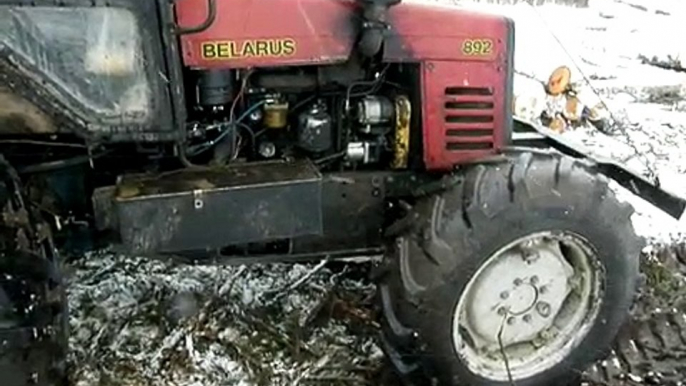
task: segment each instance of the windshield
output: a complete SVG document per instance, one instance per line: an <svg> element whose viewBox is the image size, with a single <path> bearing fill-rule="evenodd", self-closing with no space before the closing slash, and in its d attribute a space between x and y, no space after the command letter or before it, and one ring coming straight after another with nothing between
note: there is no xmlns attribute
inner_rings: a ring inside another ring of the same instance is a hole
<svg viewBox="0 0 686 386"><path fill-rule="evenodd" d="M87 121L100 123L123 124L143 123L149 119L151 91L145 71L145 62L141 48L141 40L136 18L129 10L110 8L69 8L0 6L0 45L10 49L14 60L36 72L50 84L52 91L78 111L82 112Z"/></svg>

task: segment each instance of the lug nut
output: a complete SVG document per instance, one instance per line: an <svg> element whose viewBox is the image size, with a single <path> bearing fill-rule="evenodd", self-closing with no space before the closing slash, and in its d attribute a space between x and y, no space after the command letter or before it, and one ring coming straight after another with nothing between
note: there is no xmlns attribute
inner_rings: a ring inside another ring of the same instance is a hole
<svg viewBox="0 0 686 386"><path fill-rule="evenodd" d="M539 302L536 306L536 310L538 311L541 316L546 317L550 315L550 306L548 303L544 302Z"/></svg>
<svg viewBox="0 0 686 386"><path fill-rule="evenodd" d="M502 293L501 291L500 298L504 300L508 298L509 297L509 293L507 291L503 291Z"/></svg>
<svg viewBox="0 0 686 386"><path fill-rule="evenodd" d="M540 294L544 294L547 293L548 289L548 287L546 286L541 286L539 289Z"/></svg>
<svg viewBox="0 0 686 386"><path fill-rule="evenodd" d="M534 251L530 249L525 249L521 251L521 256L524 261L528 263L534 260L537 256L537 252Z"/></svg>
<svg viewBox="0 0 686 386"><path fill-rule="evenodd" d="M537 276L536 277L535 275L530 278L530 282L532 285L536 285L537 284L539 280Z"/></svg>
<svg viewBox="0 0 686 386"><path fill-rule="evenodd" d="M523 318L524 322L528 323L531 322L532 318L532 316L528 314L524 315Z"/></svg>
<svg viewBox="0 0 686 386"><path fill-rule="evenodd" d="M514 280L514 284L515 286L519 286L524 282L520 279L518 278Z"/></svg>
<svg viewBox="0 0 686 386"><path fill-rule="evenodd" d="M497 311L498 315L502 316L506 315L507 311L505 308L506 307L500 307Z"/></svg>
<svg viewBox="0 0 686 386"><path fill-rule="evenodd" d="M508 325L513 325L515 322L516 321L514 317L509 317L507 321Z"/></svg>

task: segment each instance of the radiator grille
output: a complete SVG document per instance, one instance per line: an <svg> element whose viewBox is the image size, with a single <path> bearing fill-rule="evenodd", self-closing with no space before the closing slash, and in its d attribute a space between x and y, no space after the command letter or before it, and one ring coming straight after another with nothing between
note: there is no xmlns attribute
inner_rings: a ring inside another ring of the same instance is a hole
<svg viewBox="0 0 686 386"><path fill-rule="evenodd" d="M494 94L492 88L472 87L446 87L445 92L444 114L445 130L445 149L452 152L457 151L489 150L494 148Z"/></svg>

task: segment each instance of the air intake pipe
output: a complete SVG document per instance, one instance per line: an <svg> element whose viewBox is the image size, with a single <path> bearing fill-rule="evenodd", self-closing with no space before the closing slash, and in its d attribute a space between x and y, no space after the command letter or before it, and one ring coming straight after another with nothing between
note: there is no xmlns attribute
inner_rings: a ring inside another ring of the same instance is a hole
<svg viewBox="0 0 686 386"><path fill-rule="evenodd" d="M364 57L369 58L375 56L380 50L383 44L385 33L389 28L387 21L388 17L388 10L393 6L399 4L402 0L358 0L362 7L362 30L360 39L358 42L358 51Z"/></svg>

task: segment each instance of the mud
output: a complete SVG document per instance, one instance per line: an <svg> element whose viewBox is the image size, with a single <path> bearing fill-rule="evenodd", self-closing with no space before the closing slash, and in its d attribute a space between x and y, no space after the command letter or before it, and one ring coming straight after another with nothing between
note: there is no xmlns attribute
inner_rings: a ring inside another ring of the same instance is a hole
<svg viewBox="0 0 686 386"><path fill-rule="evenodd" d="M611 352L607 358L592 366L584 375L585 385L611 385L615 386L654 385L674 386L686 384L686 242L674 245L659 245L648 248L641 258L641 284L630 319L623 328Z"/></svg>

